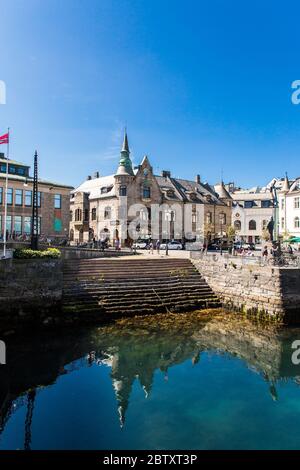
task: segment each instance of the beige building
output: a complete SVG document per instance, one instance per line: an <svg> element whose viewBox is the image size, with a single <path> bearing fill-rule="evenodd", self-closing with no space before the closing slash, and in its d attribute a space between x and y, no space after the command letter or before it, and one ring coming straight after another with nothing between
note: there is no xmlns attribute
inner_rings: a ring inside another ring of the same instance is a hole
<svg viewBox="0 0 300 470"><path fill-rule="evenodd" d="M29 174L29 166L13 160L8 160L8 181L7 204L7 212L6 231L8 240L13 239L25 240L29 239L31 231L33 178ZM70 186L50 181L39 179L38 184L38 195L39 233L42 238L61 239L68 237L69 225L69 198L70 192L73 188ZM4 154L0 154L0 238L3 239L4 231L4 214L5 196L6 168L7 160L4 158Z"/></svg>
<svg viewBox="0 0 300 470"><path fill-rule="evenodd" d="M193 240L201 240L208 235L212 237L224 235L228 226L231 222L231 198L221 183L221 194L217 193L213 187L206 183L202 183L198 174L194 181L172 177L170 171L163 171L160 176L154 174L151 164L147 156L142 159L141 164L133 168L130 156L127 134L125 133L119 164L115 174L102 177L97 173L93 177L89 177L77 188L71 192L71 205L70 240L74 244L107 238L112 243L119 239L123 245L131 245L133 239L149 237L153 239L162 241L175 239L180 241Z"/></svg>

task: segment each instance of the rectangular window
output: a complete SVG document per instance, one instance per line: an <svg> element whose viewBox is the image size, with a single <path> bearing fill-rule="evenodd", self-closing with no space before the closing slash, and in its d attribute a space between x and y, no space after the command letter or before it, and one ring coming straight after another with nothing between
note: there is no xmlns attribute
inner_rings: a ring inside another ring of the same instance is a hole
<svg viewBox="0 0 300 470"><path fill-rule="evenodd" d="M3 203L3 187L0 187L0 205L4 204Z"/></svg>
<svg viewBox="0 0 300 470"><path fill-rule="evenodd" d="M14 166L9 165L9 173L11 174L15 174L16 172L16 167Z"/></svg>
<svg viewBox="0 0 300 470"><path fill-rule="evenodd" d="M96 208L92 208L92 219L93 221L96 220Z"/></svg>
<svg viewBox="0 0 300 470"><path fill-rule="evenodd" d="M150 187L143 187L143 198L146 199L150 199L151 195Z"/></svg>
<svg viewBox="0 0 300 470"><path fill-rule="evenodd" d="M23 228L24 234L29 235L30 235L31 231L31 217L24 217L24 224Z"/></svg>
<svg viewBox="0 0 300 470"><path fill-rule="evenodd" d="M20 235L22 232L22 217L20 216L15 216L14 219L14 231L16 235Z"/></svg>
<svg viewBox="0 0 300 470"><path fill-rule="evenodd" d="M41 233L41 217L38 217L38 235L42 234Z"/></svg>
<svg viewBox="0 0 300 470"><path fill-rule="evenodd" d="M13 203L13 188L8 188L7 191L7 203L8 205L12 205Z"/></svg>
<svg viewBox="0 0 300 470"><path fill-rule="evenodd" d="M281 219L281 229L284 229L285 227L285 220L283 216Z"/></svg>
<svg viewBox="0 0 300 470"><path fill-rule="evenodd" d="M264 208L269 208L271 204L270 205L270 200L262 200L261 203L261 207Z"/></svg>
<svg viewBox="0 0 300 470"><path fill-rule="evenodd" d="M0 172L2 173L6 173L6 164L1 164L0 167Z"/></svg>
<svg viewBox="0 0 300 470"><path fill-rule="evenodd" d="M19 167L17 169L17 174L21 176L24 176L25 174L25 168Z"/></svg>
<svg viewBox="0 0 300 470"><path fill-rule="evenodd" d="M285 207L285 201L282 197L281 202L281 209L283 210Z"/></svg>
<svg viewBox="0 0 300 470"><path fill-rule="evenodd" d="M19 189L16 189L15 192L15 205L20 206L22 206L23 202L23 190Z"/></svg>
<svg viewBox="0 0 300 470"><path fill-rule="evenodd" d="M41 207L41 204L42 196L40 191L38 191L37 196L37 203L38 207Z"/></svg>
<svg viewBox="0 0 300 470"><path fill-rule="evenodd" d="M30 190L26 190L25 193L25 206L31 206L32 204L32 191Z"/></svg>
<svg viewBox="0 0 300 470"><path fill-rule="evenodd" d="M246 208L252 208L253 206L253 201L245 201L244 206Z"/></svg>
<svg viewBox="0 0 300 470"><path fill-rule="evenodd" d="M125 186L121 186L120 189L120 196L126 196L127 194L127 187Z"/></svg>
<svg viewBox="0 0 300 470"><path fill-rule="evenodd" d="M294 207L295 209L299 209L300 207L300 197L295 197L294 200Z"/></svg>
<svg viewBox="0 0 300 470"><path fill-rule="evenodd" d="M62 223L61 219L57 218L55 218L54 221L54 231L57 232L61 232L62 228Z"/></svg>
<svg viewBox="0 0 300 470"><path fill-rule="evenodd" d="M11 215L7 215L6 222L6 230L8 233L8 235L11 235L12 231L12 217Z"/></svg>
<svg viewBox="0 0 300 470"><path fill-rule="evenodd" d="M57 209L61 209L61 195L59 194L55 194L54 197L54 208Z"/></svg>

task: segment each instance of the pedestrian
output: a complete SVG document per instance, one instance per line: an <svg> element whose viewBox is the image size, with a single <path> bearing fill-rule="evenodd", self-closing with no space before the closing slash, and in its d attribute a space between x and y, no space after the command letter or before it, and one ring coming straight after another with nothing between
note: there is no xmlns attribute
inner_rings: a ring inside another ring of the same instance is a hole
<svg viewBox="0 0 300 470"><path fill-rule="evenodd" d="M266 246L265 245L262 252L262 256L265 263L266 262L268 258L268 247Z"/></svg>
<svg viewBox="0 0 300 470"><path fill-rule="evenodd" d="M156 245L156 249L158 256L160 253L160 242L161 241L157 240Z"/></svg>

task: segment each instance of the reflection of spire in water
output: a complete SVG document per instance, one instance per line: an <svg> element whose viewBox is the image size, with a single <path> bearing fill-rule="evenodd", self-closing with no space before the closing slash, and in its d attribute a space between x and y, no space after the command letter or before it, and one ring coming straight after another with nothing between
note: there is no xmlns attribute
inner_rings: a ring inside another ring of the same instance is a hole
<svg viewBox="0 0 300 470"><path fill-rule="evenodd" d="M119 379L112 378L112 382L118 406L118 410L120 425L121 429L124 426L127 408L128 408L130 395L131 394L132 386L133 381L126 379Z"/></svg>
<svg viewBox="0 0 300 470"><path fill-rule="evenodd" d="M33 415L34 405L36 395L36 391L35 389L28 391L27 400L27 410L25 422L25 429L24 446L24 450L31 450L32 430L32 419Z"/></svg>

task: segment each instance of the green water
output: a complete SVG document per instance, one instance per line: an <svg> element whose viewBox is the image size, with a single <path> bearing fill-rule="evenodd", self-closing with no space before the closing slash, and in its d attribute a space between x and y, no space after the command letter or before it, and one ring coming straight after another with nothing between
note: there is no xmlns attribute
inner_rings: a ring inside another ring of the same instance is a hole
<svg viewBox="0 0 300 470"><path fill-rule="evenodd" d="M275 329L271 326L255 325L247 320L228 315L186 314L135 319L104 327L56 333L34 333L7 339L7 366L0 366L0 449L247 449L300 449L300 366L292 363L292 342L300 337L300 329Z"/></svg>

